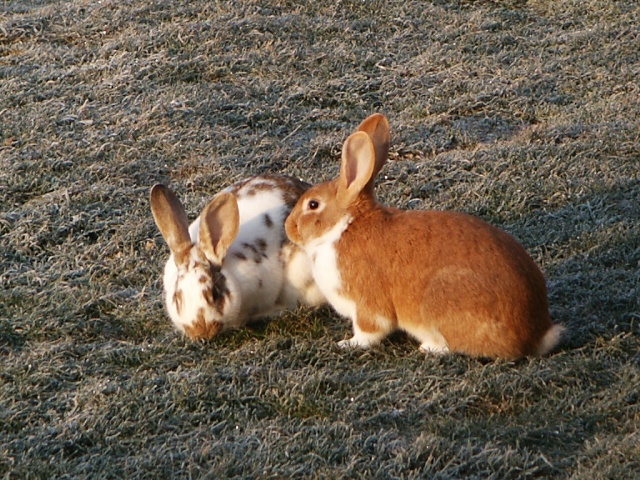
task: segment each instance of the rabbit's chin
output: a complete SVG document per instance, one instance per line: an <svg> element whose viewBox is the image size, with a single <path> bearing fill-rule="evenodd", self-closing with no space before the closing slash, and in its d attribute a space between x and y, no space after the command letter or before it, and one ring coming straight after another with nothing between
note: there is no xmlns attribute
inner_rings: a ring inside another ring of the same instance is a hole
<svg viewBox="0 0 640 480"><path fill-rule="evenodd" d="M314 264L315 264L314 256L315 256L327 246L331 246L333 247L350 225L352 218L350 215L345 215L337 221L335 225L317 237L315 237L311 234L306 235L306 238L304 238L302 247Z"/></svg>
<svg viewBox="0 0 640 480"><path fill-rule="evenodd" d="M347 318L354 319L356 314L356 306L354 301L343 295L343 287L337 259L336 243L348 227L351 220L350 216L345 216L328 231L321 236L306 243L304 247L305 251L311 260L313 277L319 289L336 311Z"/></svg>

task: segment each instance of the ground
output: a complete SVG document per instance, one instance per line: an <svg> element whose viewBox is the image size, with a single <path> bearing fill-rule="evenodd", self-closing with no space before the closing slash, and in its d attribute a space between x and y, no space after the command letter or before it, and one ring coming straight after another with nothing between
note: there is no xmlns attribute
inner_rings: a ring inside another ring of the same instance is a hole
<svg viewBox="0 0 640 480"><path fill-rule="evenodd" d="M640 7L636 1L334 1L20 0L0 3L0 477L10 479L49 478L495 478L636 479L640 466ZM559 350L547 357L510 362L421 354L412 340L397 334L370 351L342 351L335 344L350 335L350 324L328 308L303 308L202 344L188 342L173 329L163 309L160 278L169 251L151 219L148 191L156 181L171 185L194 218L215 192L237 180L263 172L286 173L314 183L336 175L341 144L363 118L375 111L387 115L392 129L391 159L376 183L380 201L400 208L457 210L473 214L505 229L522 242L546 274L552 317L569 331Z"/></svg>

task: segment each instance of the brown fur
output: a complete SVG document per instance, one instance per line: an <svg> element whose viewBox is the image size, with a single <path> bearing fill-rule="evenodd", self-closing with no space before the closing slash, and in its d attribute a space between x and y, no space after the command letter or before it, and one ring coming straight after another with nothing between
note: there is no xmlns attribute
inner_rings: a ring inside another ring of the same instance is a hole
<svg viewBox="0 0 640 480"><path fill-rule="evenodd" d="M207 302L213 307L222 315L224 311L225 304L231 295L231 293L227 285L227 279L221 272L220 266L210 265L210 275L213 283L211 287L211 298L207 298Z"/></svg>
<svg viewBox="0 0 640 480"><path fill-rule="evenodd" d="M216 322L206 323L204 311L202 308L198 313L197 318L190 326L185 326L185 334L192 340L209 340L219 333L223 326L221 322Z"/></svg>
<svg viewBox="0 0 640 480"><path fill-rule="evenodd" d="M173 192L165 186L158 184L153 187L151 191L151 206L154 219L158 227L174 255L176 263L180 265L187 263L192 243L188 231L189 223L185 211L180 202Z"/></svg>
<svg viewBox="0 0 640 480"><path fill-rule="evenodd" d="M376 324L369 320L376 314L391 319L399 329L411 329L426 325L437 328L447 341L450 350L480 356L514 358L535 353L540 339L550 327L545 283L541 272L519 244L505 233L475 218L460 214L441 212L391 212L378 207L364 219L357 216L336 245L338 252L350 252L346 255L339 254L338 266L342 276L344 294L350 298L359 298L358 325L365 332L377 331ZM362 248L361 238L366 235L366 248ZM373 252L387 252L392 254L380 256Z"/></svg>
<svg viewBox="0 0 640 480"><path fill-rule="evenodd" d="M173 298L173 302L175 303L178 313L180 313L182 309L184 298L183 292L180 290L176 290L174 293Z"/></svg>
<svg viewBox="0 0 640 480"><path fill-rule="evenodd" d="M347 215L352 220L335 245L342 288L341 295L356 302L357 325L362 332L386 334L397 328L410 332L434 332L443 336L449 351L484 357L517 358L522 356L547 353L557 342L562 328L550 323L545 281L541 271L522 246L508 234L479 219L461 213L401 211L376 204L371 186L373 177L386 161L388 146L388 128L385 118L377 114L374 119L375 128L362 128L345 142L340 177L310 189L302 196L286 222L287 233L292 241L302 246L325 233ZM310 207L312 200L321 206L315 210Z"/></svg>

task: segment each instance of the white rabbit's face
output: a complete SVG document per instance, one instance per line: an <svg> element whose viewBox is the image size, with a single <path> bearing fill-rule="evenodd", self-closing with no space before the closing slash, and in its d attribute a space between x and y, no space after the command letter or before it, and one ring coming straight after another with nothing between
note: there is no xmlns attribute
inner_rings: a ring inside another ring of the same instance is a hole
<svg viewBox="0 0 640 480"><path fill-rule="evenodd" d="M191 250L189 256L189 261L179 267L171 259L167 264L167 271L165 287L167 310L177 328L185 332L187 336L193 340L208 340L220 332L224 328L225 319L234 308L232 296L227 283L227 279L220 267L210 263L195 245Z"/></svg>

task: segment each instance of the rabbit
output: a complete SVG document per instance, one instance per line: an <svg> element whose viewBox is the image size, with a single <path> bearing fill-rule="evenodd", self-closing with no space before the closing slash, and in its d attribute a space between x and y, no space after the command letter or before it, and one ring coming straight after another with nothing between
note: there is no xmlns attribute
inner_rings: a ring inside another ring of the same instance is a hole
<svg viewBox="0 0 640 480"><path fill-rule="evenodd" d="M387 160L390 140L388 121L382 114L374 114L363 121L355 132L344 142L339 177L312 187L302 195L285 222L286 233L292 242L304 249L312 263L313 278L330 305L339 313L352 321L353 337L339 343L343 347L369 347L377 344L392 331L401 330L418 340L422 351L440 353L452 352L477 357L515 359L526 356L547 354L559 343L564 327L550 322L545 280L539 268L521 245L507 233L477 218L465 214L441 211L404 211L377 204L374 192L374 179Z"/></svg>
<svg viewBox="0 0 640 480"><path fill-rule="evenodd" d="M209 340L222 331L242 326L249 322L295 306L298 302L308 305L319 305L325 301L312 278L310 261L301 249L288 240L284 231L284 221L297 199L310 185L292 178L274 175L262 175L235 183L219 193L206 206L199 217L189 226L184 207L169 188L160 184L153 186L150 193L151 210L157 226L169 247L171 253L165 265L163 280L166 309L176 328L193 340Z"/></svg>

